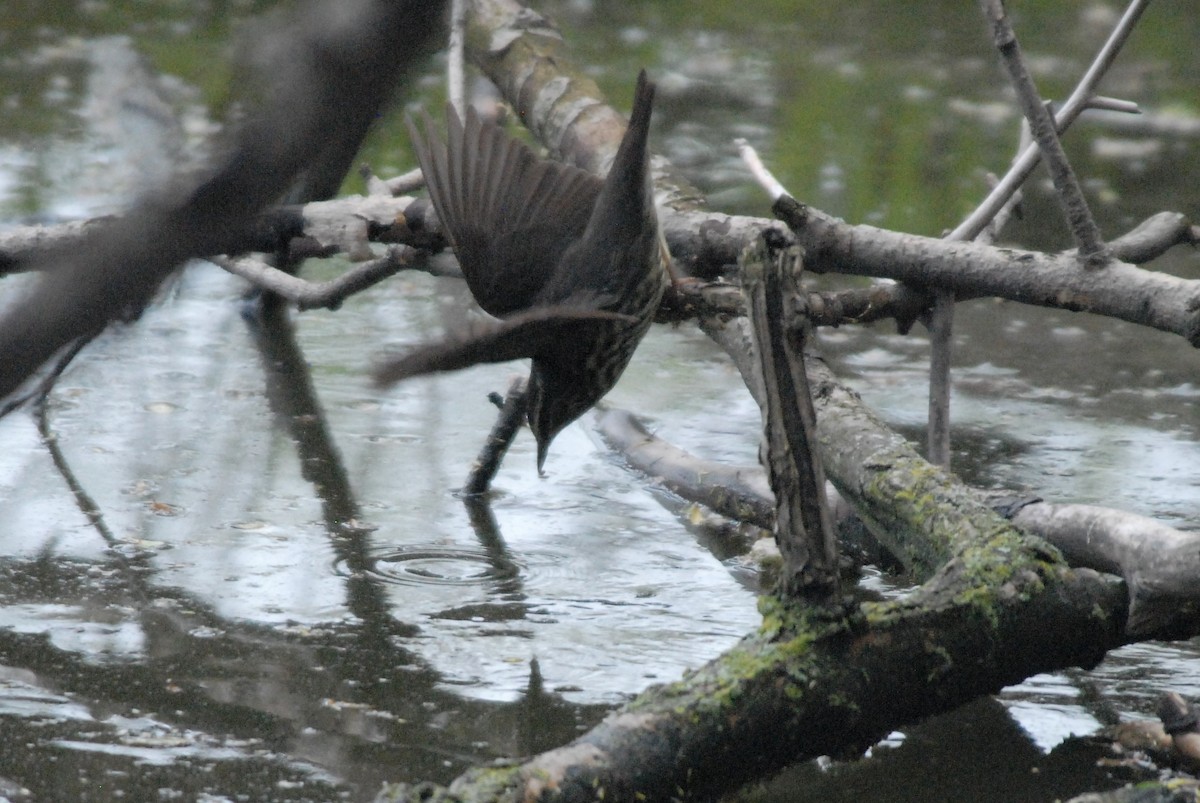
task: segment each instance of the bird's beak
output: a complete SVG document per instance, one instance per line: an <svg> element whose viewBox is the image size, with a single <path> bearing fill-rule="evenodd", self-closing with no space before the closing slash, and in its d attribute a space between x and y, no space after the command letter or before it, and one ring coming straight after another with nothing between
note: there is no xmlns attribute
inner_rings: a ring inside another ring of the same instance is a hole
<svg viewBox="0 0 1200 803"><path fill-rule="evenodd" d="M545 478L546 474L543 470L543 466L547 456L549 443L538 437L537 450L537 467L539 478Z"/></svg>

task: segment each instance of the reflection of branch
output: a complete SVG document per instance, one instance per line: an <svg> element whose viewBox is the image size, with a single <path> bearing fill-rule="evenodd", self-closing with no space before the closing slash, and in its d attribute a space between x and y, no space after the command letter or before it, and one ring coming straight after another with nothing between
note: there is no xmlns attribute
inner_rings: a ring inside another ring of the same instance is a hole
<svg viewBox="0 0 1200 803"><path fill-rule="evenodd" d="M264 368L268 401L273 412L288 431L297 449L297 457L303 477L310 482L321 503L326 529L333 549L348 569L348 606L354 615L363 620L366 631L382 636L403 632L411 634L412 629L395 621L380 584L368 571L373 562L369 554L368 538L371 528L358 520L359 508L341 457L333 441L306 362L298 344L286 309L276 303L259 306L251 329L261 353Z"/></svg>
<svg viewBox="0 0 1200 803"><path fill-rule="evenodd" d="M56 469L66 484L82 513L109 548L110 561L117 569L127 586L131 595L144 605L154 596L148 591L147 573L135 571L135 563L144 563L148 558L148 553L140 549L131 556L125 550L113 549L120 543L105 521L103 511L76 476L60 447L57 433L52 428L50 418L50 394L58 378L77 354L90 342L90 338L81 338L61 355L52 370L39 384L33 410L41 442L46 448Z"/></svg>
<svg viewBox="0 0 1200 803"><path fill-rule="evenodd" d="M34 409L38 430L42 443L47 449L56 468L68 486L80 510L104 541L110 546L116 545L117 540L105 522L102 510L79 481L59 447L57 433L52 430L49 419L48 394L44 393L36 403Z"/></svg>
<svg viewBox="0 0 1200 803"><path fill-rule="evenodd" d="M474 532L487 553L488 559L495 573L494 578L497 582L497 591L504 595L507 602L520 601L526 599L520 567L512 558L502 536L488 499L482 495L465 496L463 500Z"/></svg>
<svg viewBox="0 0 1200 803"><path fill-rule="evenodd" d="M218 257L211 260L222 268L251 282L261 289L268 290L296 303L300 310L319 308L337 309L346 298L379 282L406 267L412 249L402 246L392 246L384 257L353 267L335 279L322 282L307 281L254 258L246 257L236 258Z"/></svg>
<svg viewBox="0 0 1200 803"><path fill-rule="evenodd" d="M252 323L251 330L261 354L266 377L268 403L280 422L285 425L297 447L299 461L304 478L310 481L321 500L327 531L338 540L346 531L358 529L358 507L339 453L334 445L312 381L311 373L295 338L294 330L286 310L276 305L268 305L261 308ZM364 566L352 566L352 570L361 570Z"/></svg>

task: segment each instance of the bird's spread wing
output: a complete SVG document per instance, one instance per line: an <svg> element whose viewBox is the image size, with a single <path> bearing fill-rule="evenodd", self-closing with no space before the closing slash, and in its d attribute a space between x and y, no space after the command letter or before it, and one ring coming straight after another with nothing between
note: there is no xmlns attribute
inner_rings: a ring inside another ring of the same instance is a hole
<svg viewBox="0 0 1200 803"><path fill-rule="evenodd" d="M598 177L570 165L538 158L527 146L509 137L496 124L481 121L473 109L468 109L465 124L449 105L447 109L448 137L445 145L436 137L430 117L424 114L424 136L411 119L406 121L436 211L455 249L469 288L480 306L494 316L504 316L531 306L535 295L546 284L566 249L582 235L603 184Z"/></svg>
<svg viewBox="0 0 1200 803"><path fill-rule="evenodd" d="M586 342L595 336L589 331L599 326L611 326L615 322L634 324L637 319L631 316L598 310L573 307L539 307L517 314L503 320L480 321L466 327L440 342L419 346L403 354L384 361L375 368L374 375L377 384L388 385L414 376L457 370L479 363L503 362L533 356L549 345L578 338Z"/></svg>

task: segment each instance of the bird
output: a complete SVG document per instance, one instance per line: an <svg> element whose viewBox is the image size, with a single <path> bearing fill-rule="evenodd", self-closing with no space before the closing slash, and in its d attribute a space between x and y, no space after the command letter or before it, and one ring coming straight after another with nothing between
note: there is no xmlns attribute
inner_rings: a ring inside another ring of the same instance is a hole
<svg viewBox="0 0 1200 803"><path fill-rule="evenodd" d="M563 162L543 158L468 108L464 119L448 104L446 143L439 140L429 114L423 114L424 133L410 116L405 121L435 210L475 301L493 318L463 326L442 341L419 346L377 365L374 378L383 386L423 374L456 370L476 364L532 358L527 387L526 419L537 442L537 470L541 476L550 444L557 434L596 404L616 383L650 325L668 282L646 148L655 88L643 69L638 76L629 124L605 179Z"/></svg>

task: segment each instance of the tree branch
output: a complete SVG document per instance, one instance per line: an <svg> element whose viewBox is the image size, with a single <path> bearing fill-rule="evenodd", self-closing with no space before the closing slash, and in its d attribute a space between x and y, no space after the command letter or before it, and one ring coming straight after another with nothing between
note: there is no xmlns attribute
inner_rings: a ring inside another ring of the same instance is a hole
<svg viewBox="0 0 1200 803"><path fill-rule="evenodd" d="M212 261L225 270L249 281L259 288L270 291L295 303L301 311L316 308L338 309L346 298L379 282L408 267L413 250L405 246L391 246L383 257L356 266L334 279L322 282L312 282L278 269L258 259L243 257L235 259L216 257Z"/></svg>
<svg viewBox="0 0 1200 803"><path fill-rule="evenodd" d="M748 248L742 259L742 275L759 372L763 380L763 418L768 472L776 503L775 534L784 561L780 593L786 598L802 598L814 604L827 604L838 597L838 554L825 491L824 473L815 447L816 427L812 400L803 363L804 320L793 326L798 298L795 274L801 266L799 254L791 249L773 250L765 237L754 247Z"/></svg>
<svg viewBox="0 0 1200 803"><path fill-rule="evenodd" d="M1180 335L1200 347L1200 282L1144 270L1123 262L1113 262L1103 271L1086 270L1072 254L1049 254L943 240L893 232L864 225L849 225L810 207L785 199L775 205L780 217L787 220L805 249L807 267L815 272L835 272L891 278L918 286L945 287L961 298L993 296L1030 304L1105 315Z"/></svg>
<svg viewBox="0 0 1200 803"><path fill-rule="evenodd" d="M1057 131L1062 132L1089 106L1100 81L1133 31L1151 0L1131 0L1127 9L1074 91L1055 116ZM1027 147L1007 173L975 211L949 235L948 239L968 241L974 239L988 224L998 211L1026 180L1041 159L1041 151L1035 143Z"/></svg>
<svg viewBox="0 0 1200 803"><path fill-rule="evenodd" d="M992 27L993 41L1000 53L1011 78L1022 111L1029 123L1031 132L1047 165L1060 201L1082 255L1090 266L1099 267L1107 263L1111 257L1105 248L1101 234L1059 139L1054 119L1039 94L1025 64L1017 38L1005 11L1002 0L981 0L983 11Z"/></svg>

